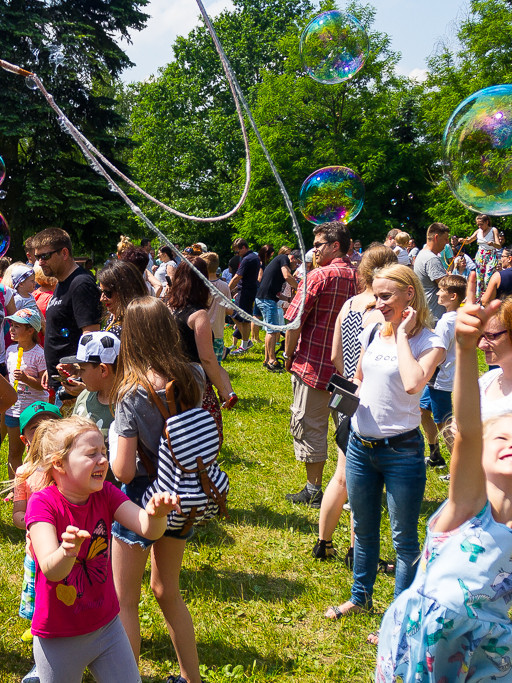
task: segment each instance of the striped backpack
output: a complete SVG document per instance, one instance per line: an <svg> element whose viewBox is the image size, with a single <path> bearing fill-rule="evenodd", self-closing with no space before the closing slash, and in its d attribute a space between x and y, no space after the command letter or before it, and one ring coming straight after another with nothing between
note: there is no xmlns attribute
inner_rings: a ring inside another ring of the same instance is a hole
<svg viewBox="0 0 512 683"><path fill-rule="evenodd" d="M172 380L166 386L167 408L155 392L151 390L152 398L165 420L165 424L159 446L157 469L152 466L152 472L148 470L153 481L146 490L141 502L145 506L154 493L167 491L179 497L181 512L173 512L168 515L167 529L185 536L192 526L209 519L220 513L227 518L226 500L229 489L229 480L227 474L221 470L217 462L220 441L217 426L211 414L203 408L194 408L182 411L177 410L174 384ZM147 458L142 457L144 465ZM139 446L139 457L142 452Z"/></svg>

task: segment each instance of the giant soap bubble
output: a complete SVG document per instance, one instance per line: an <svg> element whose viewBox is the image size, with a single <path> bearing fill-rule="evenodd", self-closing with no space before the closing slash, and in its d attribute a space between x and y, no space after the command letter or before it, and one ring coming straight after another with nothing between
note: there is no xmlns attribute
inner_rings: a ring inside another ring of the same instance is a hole
<svg viewBox="0 0 512 683"><path fill-rule="evenodd" d="M306 178L301 188L299 197L300 209L306 219L316 225L335 220L347 223L353 220L359 213L363 205L365 192L364 185L359 175L349 168L342 166L329 166L317 170Z"/></svg>
<svg viewBox="0 0 512 683"><path fill-rule="evenodd" d="M7 222L2 214L0 212L0 257L4 256L8 250L10 243L10 231Z"/></svg>
<svg viewBox="0 0 512 683"><path fill-rule="evenodd" d="M351 78L363 67L369 52L369 40L366 31L356 18L348 14L335 10L324 12L313 18L303 31L300 41L300 51L304 69L310 77L319 82L327 84L336 84Z"/></svg>
<svg viewBox="0 0 512 683"><path fill-rule="evenodd" d="M467 97L454 111L446 127L444 134L444 161L445 175L450 188L457 199L467 208L474 211L492 215L504 215L512 213L512 85L490 86Z"/></svg>

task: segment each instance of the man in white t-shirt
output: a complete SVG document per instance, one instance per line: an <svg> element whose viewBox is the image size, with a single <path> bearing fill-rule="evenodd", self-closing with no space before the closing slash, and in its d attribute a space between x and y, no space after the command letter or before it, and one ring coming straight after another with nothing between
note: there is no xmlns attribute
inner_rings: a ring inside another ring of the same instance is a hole
<svg viewBox="0 0 512 683"><path fill-rule="evenodd" d="M445 307L439 304L437 295L439 280L446 275L446 271L439 257L440 252L444 249L449 239L449 228L445 225L441 223L434 223L427 229L426 243L425 247L418 253L414 262L414 272L418 277L425 291L428 305L436 323L446 311Z"/></svg>

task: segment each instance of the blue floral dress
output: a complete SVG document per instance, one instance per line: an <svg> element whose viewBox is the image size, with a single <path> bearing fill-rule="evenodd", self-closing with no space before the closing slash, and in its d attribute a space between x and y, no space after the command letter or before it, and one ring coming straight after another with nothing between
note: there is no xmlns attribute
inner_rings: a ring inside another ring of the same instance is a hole
<svg viewBox="0 0 512 683"><path fill-rule="evenodd" d="M474 683L493 680L512 681L512 624L507 615L512 602L512 530L493 519L489 502L479 514L451 532L433 532L429 530L440 509L429 521L427 536L416 576L411 586L400 594L386 612L380 629L376 676L376 683L391 682Z"/></svg>

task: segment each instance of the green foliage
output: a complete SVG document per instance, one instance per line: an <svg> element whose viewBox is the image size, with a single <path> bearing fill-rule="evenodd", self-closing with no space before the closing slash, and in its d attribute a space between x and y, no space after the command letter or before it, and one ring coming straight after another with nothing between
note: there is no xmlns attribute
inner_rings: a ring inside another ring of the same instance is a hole
<svg viewBox="0 0 512 683"><path fill-rule="evenodd" d="M129 37L129 30L141 30L147 17L140 10L148 0L62 0L50 3L42 0L1 0L0 5L0 57L36 73L72 122L115 163L122 157L129 140L118 133L122 128L122 119L113 104L112 82L130 62L113 38L114 35ZM21 77L1 71L0 84L3 93L0 126L0 153L5 160L8 176L3 187L8 193L1 207L11 227L14 249L19 254L23 238L51 225L59 225L71 233L77 249L110 250L105 239L115 239L126 223L127 211L123 203L108 190L105 182L90 169L73 142L59 128L55 116L38 91L29 90ZM65 59L58 67L52 61L52 56L57 48Z"/></svg>

